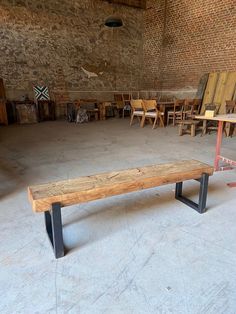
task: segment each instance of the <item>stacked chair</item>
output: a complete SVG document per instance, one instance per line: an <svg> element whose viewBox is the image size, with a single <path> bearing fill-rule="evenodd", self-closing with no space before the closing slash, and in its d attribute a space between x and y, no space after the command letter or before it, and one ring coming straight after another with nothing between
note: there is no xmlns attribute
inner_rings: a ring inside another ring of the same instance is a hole
<svg viewBox="0 0 236 314"><path fill-rule="evenodd" d="M164 128L163 114L164 115L157 107L157 104L156 100L146 100L138 99L136 100L131 100L131 104L132 112L131 116L130 125L134 124L133 123L134 118L137 117L141 127L144 127L147 118L149 121L151 125L152 123L152 128L154 129L159 119L160 123Z"/></svg>
<svg viewBox="0 0 236 314"><path fill-rule="evenodd" d="M179 121L183 120L183 111L185 103L185 100L183 99L175 99L174 102L174 110L172 111L168 111L167 120L167 125L169 125L169 123L172 119L173 126L175 126L176 122Z"/></svg>
<svg viewBox="0 0 236 314"><path fill-rule="evenodd" d="M198 120L194 120L195 116L199 114L201 109L201 104L202 100L200 99L184 99L186 100L177 101L177 105L183 104L182 105L182 107L177 107L179 108L178 113L176 116L176 120L174 122L173 120L173 125L176 121L179 125L179 135L181 136L186 133L189 134L194 137L196 135L196 131L197 127L200 123L200 121Z"/></svg>
<svg viewBox="0 0 236 314"><path fill-rule="evenodd" d="M116 103L116 107L118 112L118 115L119 117L122 112L122 116L124 119L125 115L125 114L127 111L130 116L131 114L131 94L129 93L124 93L122 94L114 94L114 102Z"/></svg>

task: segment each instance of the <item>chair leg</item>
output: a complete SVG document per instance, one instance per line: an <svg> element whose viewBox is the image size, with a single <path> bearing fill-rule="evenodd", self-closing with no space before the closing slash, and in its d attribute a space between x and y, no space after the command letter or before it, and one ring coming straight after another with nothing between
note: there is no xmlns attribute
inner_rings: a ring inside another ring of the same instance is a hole
<svg viewBox="0 0 236 314"><path fill-rule="evenodd" d="M132 125L134 117L134 114L132 114L130 122L130 127Z"/></svg>
<svg viewBox="0 0 236 314"><path fill-rule="evenodd" d="M169 119L170 117L168 113L167 120L167 127L169 124Z"/></svg>
<svg viewBox="0 0 236 314"><path fill-rule="evenodd" d="M183 123L180 123L179 126L179 136L182 136L183 134Z"/></svg>
<svg viewBox="0 0 236 314"><path fill-rule="evenodd" d="M193 124L191 126L191 136L194 137L195 137L196 133L196 126L197 125Z"/></svg>
<svg viewBox="0 0 236 314"><path fill-rule="evenodd" d="M173 126L175 126L175 114L173 117Z"/></svg>
<svg viewBox="0 0 236 314"><path fill-rule="evenodd" d="M158 116L156 116L154 121L152 129L156 129L155 128L157 122Z"/></svg>
<svg viewBox="0 0 236 314"><path fill-rule="evenodd" d="M226 122L225 127L225 132L227 137L231 136L230 135L231 124L228 122Z"/></svg>
<svg viewBox="0 0 236 314"><path fill-rule="evenodd" d="M145 116L143 115L142 117L140 126L143 127L144 127L145 123Z"/></svg>
<svg viewBox="0 0 236 314"><path fill-rule="evenodd" d="M233 137L233 135L236 135L236 124L232 124L231 129L232 129L230 133L230 136Z"/></svg>
<svg viewBox="0 0 236 314"><path fill-rule="evenodd" d="M159 116L160 122L162 127L165 127L163 117L161 115Z"/></svg>
<svg viewBox="0 0 236 314"><path fill-rule="evenodd" d="M202 134L203 135L201 136L206 135L207 127L207 120L203 120Z"/></svg>
<svg viewBox="0 0 236 314"><path fill-rule="evenodd" d="M153 125L152 120L152 118L148 118L149 124Z"/></svg>

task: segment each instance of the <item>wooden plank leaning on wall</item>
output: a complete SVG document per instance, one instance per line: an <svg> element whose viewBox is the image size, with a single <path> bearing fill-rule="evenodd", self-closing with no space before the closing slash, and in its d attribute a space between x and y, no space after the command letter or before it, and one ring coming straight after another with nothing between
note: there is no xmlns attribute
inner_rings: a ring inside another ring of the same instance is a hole
<svg viewBox="0 0 236 314"><path fill-rule="evenodd" d="M3 79L0 78L0 124L8 125L7 111L6 108L6 95L4 86Z"/></svg>

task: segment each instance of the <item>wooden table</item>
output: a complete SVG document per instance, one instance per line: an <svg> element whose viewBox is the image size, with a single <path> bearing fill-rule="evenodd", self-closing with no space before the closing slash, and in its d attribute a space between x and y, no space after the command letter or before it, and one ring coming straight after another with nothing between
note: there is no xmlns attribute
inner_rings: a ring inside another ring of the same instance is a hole
<svg viewBox="0 0 236 314"><path fill-rule="evenodd" d="M160 108L160 111L164 113L164 123L166 124L167 117L166 114L167 110L165 109L170 108L172 109L174 106L174 101L157 101L157 106L159 110Z"/></svg>
<svg viewBox="0 0 236 314"><path fill-rule="evenodd" d="M159 106L160 110L162 110L164 112L168 107L171 108L174 106L174 101L157 101L157 105Z"/></svg>
<svg viewBox="0 0 236 314"><path fill-rule="evenodd" d="M210 118L203 116L195 116L195 118L201 120L205 120L218 121L218 131L217 136L216 149L214 165L215 171L220 171L227 170L231 169L231 166L236 166L236 161L235 161L223 156L220 154L222 141L223 127L224 122L235 123L236 123L236 114L226 114L224 115L219 115L215 117L211 118ZM225 162L228 166L222 166L222 168L219 164L220 160L221 161ZM236 187L236 182L234 183L233 183L228 184L232 187Z"/></svg>

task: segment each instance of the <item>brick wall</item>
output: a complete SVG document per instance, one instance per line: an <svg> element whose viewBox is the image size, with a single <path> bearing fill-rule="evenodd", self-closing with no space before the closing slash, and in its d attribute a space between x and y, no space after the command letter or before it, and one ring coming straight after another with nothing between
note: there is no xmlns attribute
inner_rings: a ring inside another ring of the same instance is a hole
<svg viewBox="0 0 236 314"><path fill-rule="evenodd" d="M72 96L76 98L78 91L104 91L139 89L142 64L142 10L124 6L113 5L103 1L89 0L77 0L73 1L63 0L0 0L0 75L4 80L7 92L8 98L19 98L21 94L32 94L32 84L47 84L51 90L58 90L66 88L71 91ZM105 19L114 13L123 19L124 27L115 31L104 26ZM97 77L88 77L87 72L96 73ZM93 98L90 92L85 95Z"/></svg>
<svg viewBox="0 0 236 314"><path fill-rule="evenodd" d="M195 90L202 75L211 71L236 70L236 9L235 0L196 0L192 1L186 0L167 0L165 5L165 0L148 0L148 9L144 14L144 76L145 88L153 89L176 90Z"/></svg>

